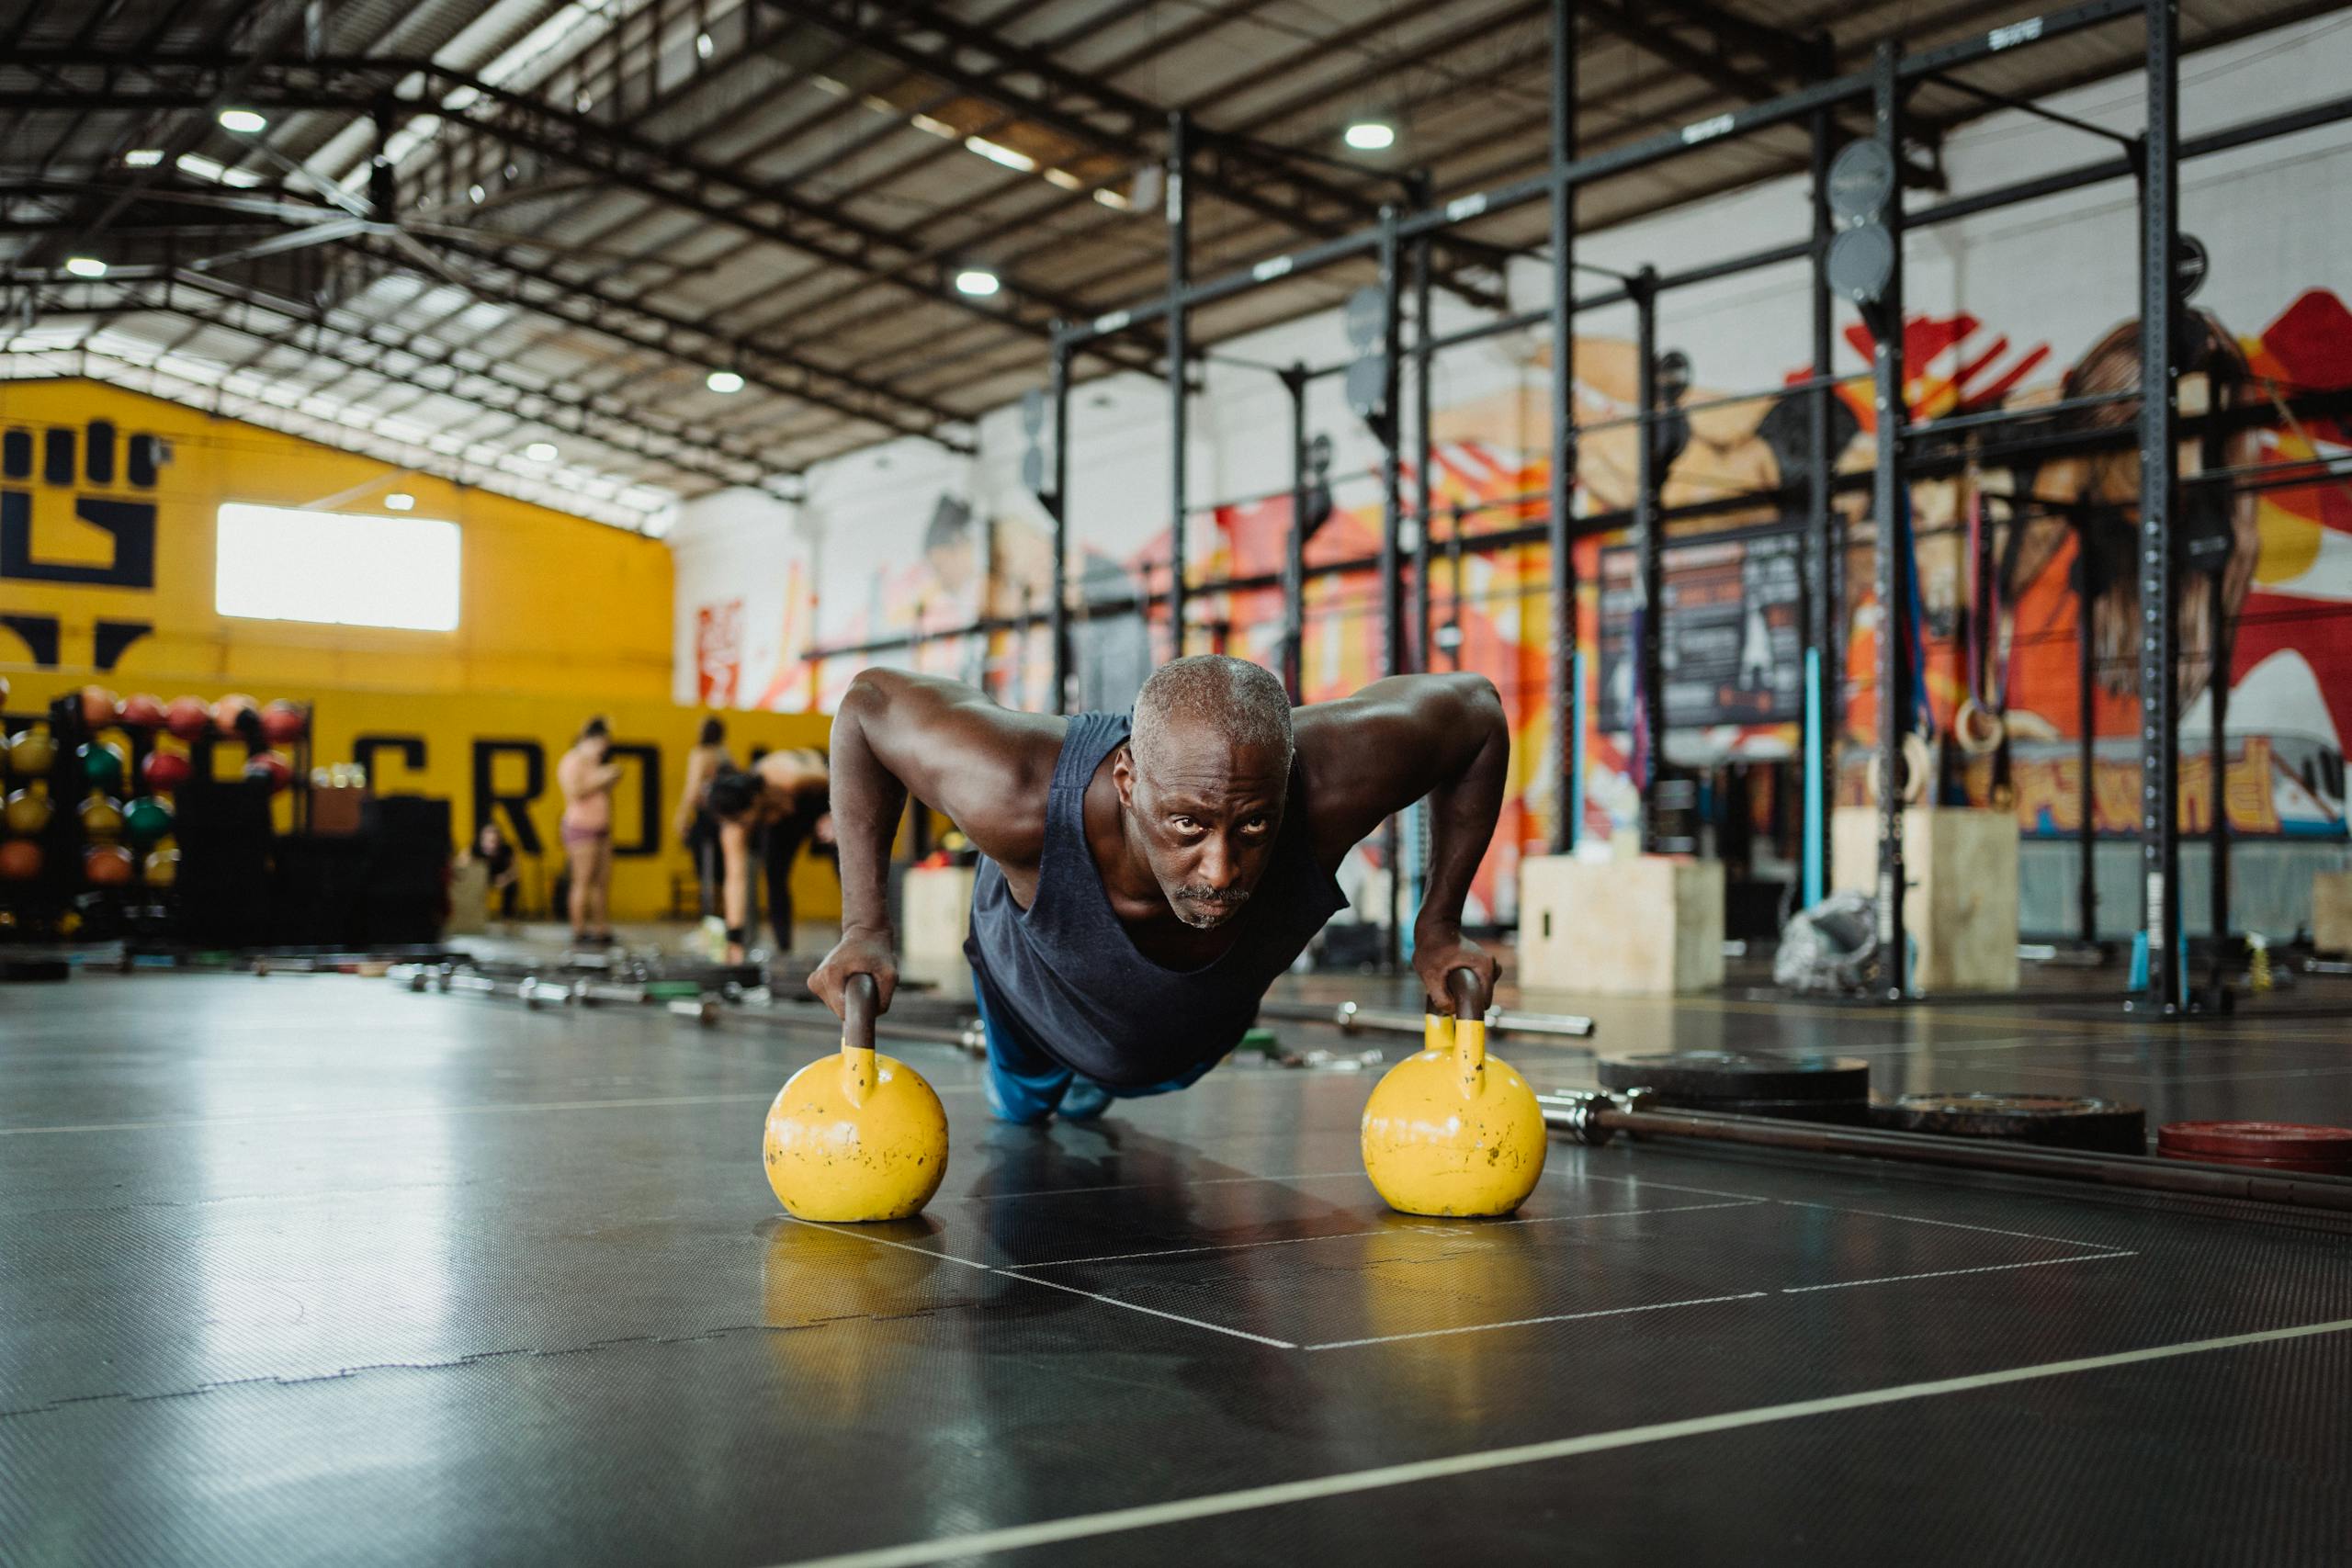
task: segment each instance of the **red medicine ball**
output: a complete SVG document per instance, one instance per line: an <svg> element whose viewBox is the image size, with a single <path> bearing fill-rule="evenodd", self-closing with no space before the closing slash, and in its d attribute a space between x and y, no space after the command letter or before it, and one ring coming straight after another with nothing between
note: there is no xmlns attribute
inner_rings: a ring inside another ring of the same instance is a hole
<svg viewBox="0 0 2352 1568"><path fill-rule="evenodd" d="M159 794L173 794L181 788L192 775L192 767L189 760L184 753L157 750L150 752L141 764L141 776L151 790Z"/></svg>
<svg viewBox="0 0 2352 1568"><path fill-rule="evenodd" d="M171 733L183 740L193 741L206 735L212 726L209 706L200 698L185 694L172 700L165 710L165 724Z"/></svg>

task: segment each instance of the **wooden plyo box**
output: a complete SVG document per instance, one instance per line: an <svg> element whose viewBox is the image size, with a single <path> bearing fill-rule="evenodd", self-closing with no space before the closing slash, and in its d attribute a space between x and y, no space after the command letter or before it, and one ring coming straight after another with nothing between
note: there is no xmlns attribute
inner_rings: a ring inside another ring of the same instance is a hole
<svg viewBox="0 0 2352 1568"><path fill-rule="evenodd" d="M1911 807L1904 814L1905 897L1904 921L1914 954L1909 988L1922 994L2016 990L2018 985L2018 928L2019 905L2018 829L2014 815L1989 809ZM1875 892L1878 872L1878 818L1874 807L1844 807L1835 810L1832 828L1833 886L1837 889Z"/></svg>
<svg viewBox="0 0 2352 1568"><path fill-rule="evenodd" d="M2352 953L2352 869L2314 873L2312 893L2312 934L2314 946L2320 953L2339 955Z"/></svg>
<svg viewBox="0 0 2352 1568"><path fill-rule="evenodd" d="M1721 863L1657 856L1590 861L1574 856L1544 856L1521 863L1518 981L1525 987L1615 995L1657 995L1711 989L1724 981L1724 874Z"/></svg>
<svg viewBox="0 0 2352 1568"><path fill-rule="evenodd" d="M900 953L908 959L919 961L962 960L976 874L974 868L962 866L914 867L906 873L903 883L899 938Z"/></svg>

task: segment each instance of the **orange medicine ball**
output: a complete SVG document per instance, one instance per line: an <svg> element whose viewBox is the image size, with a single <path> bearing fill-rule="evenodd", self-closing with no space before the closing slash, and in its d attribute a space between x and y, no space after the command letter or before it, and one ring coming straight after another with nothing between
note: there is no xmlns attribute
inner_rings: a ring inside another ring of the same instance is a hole
<svg viewBox="0 0 2352 1568"><path fill-rule="evenodd" d="M85 852L85 871L86 879L95 886L110 886L126 885L133 879L135 865L130 851L119 844L98 844L90 846Z"/></svg>

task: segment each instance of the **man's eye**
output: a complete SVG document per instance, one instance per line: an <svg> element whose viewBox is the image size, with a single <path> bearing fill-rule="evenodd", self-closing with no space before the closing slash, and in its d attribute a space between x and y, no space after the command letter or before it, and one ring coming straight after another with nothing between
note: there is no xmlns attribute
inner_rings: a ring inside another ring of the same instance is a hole
<svg viewBox="0 0 2352 1568"><path fill-rule="evenodd" d="M1194 819L1184 816L1171 818L1171 824L1180 830L1188 831L1197 830L1199 825Z"/></svg>
<svg viewBox="0 0 2352 1568"><path fill-rule="evenodd" d="M1241 825L1244 832L1256 834L1261 834L1269 829L1270 823L1267 818L1261 816L1249 818Z"/></svg>

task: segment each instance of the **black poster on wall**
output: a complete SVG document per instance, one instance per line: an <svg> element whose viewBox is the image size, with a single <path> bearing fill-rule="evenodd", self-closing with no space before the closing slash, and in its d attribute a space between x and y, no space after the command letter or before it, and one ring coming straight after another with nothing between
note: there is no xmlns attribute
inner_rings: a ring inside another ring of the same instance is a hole
<svg viewBox="0 0 2352 1568"><path fill-rule="evenodd" d="M1667 545L1663 555L1664 614L1661 655L1665 719L1669 730L1802 719L1802 534L1777 530L1723 539L1698 539ZM1629 729L1633 706L1632 625L1637 596L1637 551L1626 545L1601 552L1599 728L1622 732Z"/></svg>

